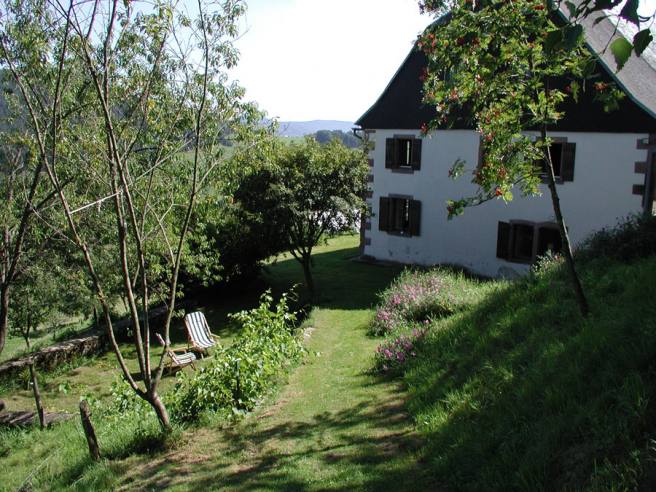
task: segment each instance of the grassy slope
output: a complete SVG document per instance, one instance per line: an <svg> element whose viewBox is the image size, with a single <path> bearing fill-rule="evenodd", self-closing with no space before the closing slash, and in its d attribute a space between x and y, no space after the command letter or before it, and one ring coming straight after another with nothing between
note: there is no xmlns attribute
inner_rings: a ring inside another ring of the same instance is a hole
<svg viewBox="0 0 656 492"><path fill-rule="evenodd" d="M171 487L178 490L212 488L250 490L254 488L325 489L378 488L385 484L407 485L407 474L417 474L414 450L418 444L411 422L404 412L401 388L398 383L380 381L367 373L376 341L365 335L376 293L398 273L398 269L366 265L349 261L357 254L355 237L342 237L317 250L315 271L320 291L320 305L304 323L312 329L307 342L309 352L306 363L296 369L285 386L257 411L235 426L222 428L216 424L185 431L175 438L181 443L173 448L143 454L143 443L130 440L111 429L111 423L101 424L100 439L111 459L96 465L88 464L84 442L76 422L41 433L37 442L28 434L21 434L8 457L0 460L1 467L13 470L5 478L0 488L13 489L22 482L36 463L46 463L32 481L36 488L57 488L73 483L80 489ZM294 260L282 258L269 268L268 278L277 291L302 281L301 269ZM147 435L155 429L149 421L146 426Z"/></svg>
<svg viewBox="0 0 656 492"><path fill-rule="evenodd" d="M164 448L153 438L156 423L115 431L108 422L100 425L100 442L110 459L91 466L77 423L11 436L12 451L3 458L0 435L0 467L7 470L0 488L15 489L37 464L39 470L32 481L35 488L59 488L73 483L79 490L112 488L145 489L169 487L175 490L202 489L350 490L355 489L554 490L654 488L654 440L656 408L656 302L656 257L626 265L598 260L582 269L594 314L587 321L580 318L563 273L551 271L534 280L480 284L479 301L468 310L437 322L402 382L380 380L368 374L377 341L365 336L376 292L385 287L399 270L350 262L356 238L340 238L317 252L315 273L321 290L319 305L304 324L313 329L307 342L309 353L306 363L293 372L287 383L254 413L235 426L224 427L211 422L204 427L186 430L175 436L178 445ZM269 269L269 279L278 291L301 280L300 267L292 260L283 258ZM137 432L145 433L146 439L127 438Z"/></svg>
<svg viewBox="0 0 656 492"><path fill-rule="evenodd" d="M580 317L563 272L552 272L533 282L497 283L484 300L469 311L439 322L427 340L420 358L404 379L409 387L409 407L428 443L422 452L433 475L444 477L444 488L460 490L631 489L640 484L654 490L653 451L656 409L656 329L656 257L630 265L599 261L582 269L593 315L584 320Z"/></svg>

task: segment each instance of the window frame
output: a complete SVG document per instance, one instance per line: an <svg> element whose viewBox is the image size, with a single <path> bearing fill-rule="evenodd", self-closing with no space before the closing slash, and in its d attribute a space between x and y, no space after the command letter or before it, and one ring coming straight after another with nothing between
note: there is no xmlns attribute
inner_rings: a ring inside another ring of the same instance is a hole
<svg viewBox="0 0 656 492"><path fill-rule="evenodd" d="M386 139L385 152L385 167L394 173L407 174L411 174L421 170L422 152L422 139L413 134L394 134L393 136ZM398 142L408 142L410 146L409 162L402 164L403 159L397 159L402 156L402 151L398 147ZM392 142L392 157L388 155L390 151L389 143Z"/></svg>
<svg viewBox="0 0 656 492"><path fill-rule="evenodd" d="M421 201L417 200L411 195L393 194L386 196L380 196L381 200L387 200L386 210L388 216L384 219L385 229L381 225L383 219L379 216L379 230L385 232L390 235L402 237L417 237L421 235ZM405 202L403 206L407 223L404 228L400 229L396 228L398 208L400 202ZM379 210L379 214L382 214L382 205Z"/></svg>
<svg viewBox="0 0 656 492"><path fill-rule="evenodd" d="M497 258L513 263L524 264L529 265L535 263L538 257L538 250L540 242L540 234L542 229L556 230L559 234L559 228L557 223L549 221L537 222L519 219L505 221L498 224L507 224L508 228L507 235L507 244L505 245L506 257L499 256L499 236L500 230L497 231ZM529 258L515 255L516 249L516 230L520 227L530 227L532 231L531 257Z"/></svg>
<svg viewBox="0 0 656 492"><path fill-rule="evenodd" d="M555 174L555 180L556 184L562 184L574 181L574 173L576 162L576 142L569 142L568 137L548 137L551 141L550 149L555 145L560 145L560 157L559 155L560 169L559 174ZM546 167L546 165L543 160L538 161L541 170L540 177L543 184L548 183L548 177ZM573 160L570 164L565 162L566 147L569 145L573 145ZM563 173L566 165L570 165L572 169L571 174L571 178L567 178ZM536 141L542 140L541 138L537 138Z"/></svg>

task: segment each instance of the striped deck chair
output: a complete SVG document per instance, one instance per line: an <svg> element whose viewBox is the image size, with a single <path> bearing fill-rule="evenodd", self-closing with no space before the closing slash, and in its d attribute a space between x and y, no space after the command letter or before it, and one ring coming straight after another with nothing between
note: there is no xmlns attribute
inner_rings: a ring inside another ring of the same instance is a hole
<svg viewBox="0 0 656 492"><path fill-rule="evenodd" d="M185 316L184 321L188 334L188 342L191 346L193 350L200 352L201 354L206 353L208 349L219 345L218 341L219 337L212 334L206 319L203 313L199 311L189 313Z"/></svg>
<svg viewBox="0 0 656 492"><path fill-rule="evenodd" d="M155 333L156 336L160 343L166 348L166 352L169 358L166 368L171 372L189 365L195 370L194 360L196 362L196 355L192 352L187 352L186 350L178 349L172 349L166 345L163 339L159 333Z"/></svg>

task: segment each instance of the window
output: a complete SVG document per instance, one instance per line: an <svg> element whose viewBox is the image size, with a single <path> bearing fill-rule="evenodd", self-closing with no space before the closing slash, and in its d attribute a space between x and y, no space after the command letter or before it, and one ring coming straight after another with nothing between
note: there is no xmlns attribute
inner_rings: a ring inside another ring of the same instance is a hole
<svg viewBox="0 0 656 492"><path fill-rule="evenodd" d="M510 223L498 222L497 251L497 257L513 262L524 263L533 263L538 256L542 256L549 251L557 253L562 251L562 243L559 230L555 223L544 223L538 224L521 221L511 221Z"/></svg>
<svg viewBox="0 0 656 492"><path fill-rule="evenodd" d="M576 143L569 143L564 140L557 140L552 142L549 148L553 166L555 178L557 183L563 183L569 181L573 181L574 177L574 171ZM542 172L543 182L547 182L547 167L545 161L540 161L540 165Z"/></svg>
<svg viewBox="0 0 656 492"><path fill-rule="evenodd" d="M380 197L379 220L379 230L386 231L391 234L407 236L418 236L420 233L421 202L408 197Z"/></svg>
<svg viewBox="0 0 656 492"><path fill-rule="evenodd" d="M414 171L420 169L421 161L421 154L422 140L414 138L414 136L398 136L386 139L386 144L385 167L391 169Z"/></svg>

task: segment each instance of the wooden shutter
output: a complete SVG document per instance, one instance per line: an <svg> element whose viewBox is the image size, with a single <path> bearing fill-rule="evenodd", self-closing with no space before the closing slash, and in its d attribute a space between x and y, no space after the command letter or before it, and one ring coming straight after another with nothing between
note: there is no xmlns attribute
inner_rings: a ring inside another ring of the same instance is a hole
<svg viewBox="0 0 656 492"><path fill-rule="evenodd" d="M414 236L420 236L421 209L421 202L417 200L409 200L409 235Z"/></svg>
<svg viewBox="0 0 656 492"><path fill-rule="evenodd" d="M510 246L510 242L511 228L509 223L503 222L498 222L497 249L496 257L504 259L509 259Z"/></svg>
<svg viewBox="0 0 656 492"><path fill-rule="evenodd" d="M422 143L422 139L412 139L411 162L411 166L413 170L420 170L421 164Z"/></svg>
<svg viewBox="0 0 656 492"><path fill-rule="evenodd" d="M385 168L391 168L395 167L395 162L394 162L396 154L395 149L396 151L396 140L392 138L387 138L386 141L385 165Z"/></svg>
<svg viewBox="0 0 656 492"><path fill-rule="evenodd" d="M380 197L379 208L379 231L389 231L390 207L390 199L386 197Z"/></svg>
<svg viewBox="0 0 656 492"><path fill-rule="evenodd" d="M575 155L576 147L576 143L563 143L562 157L561 166L561 177L563 182L573 181L574 177Z"/></svg>

